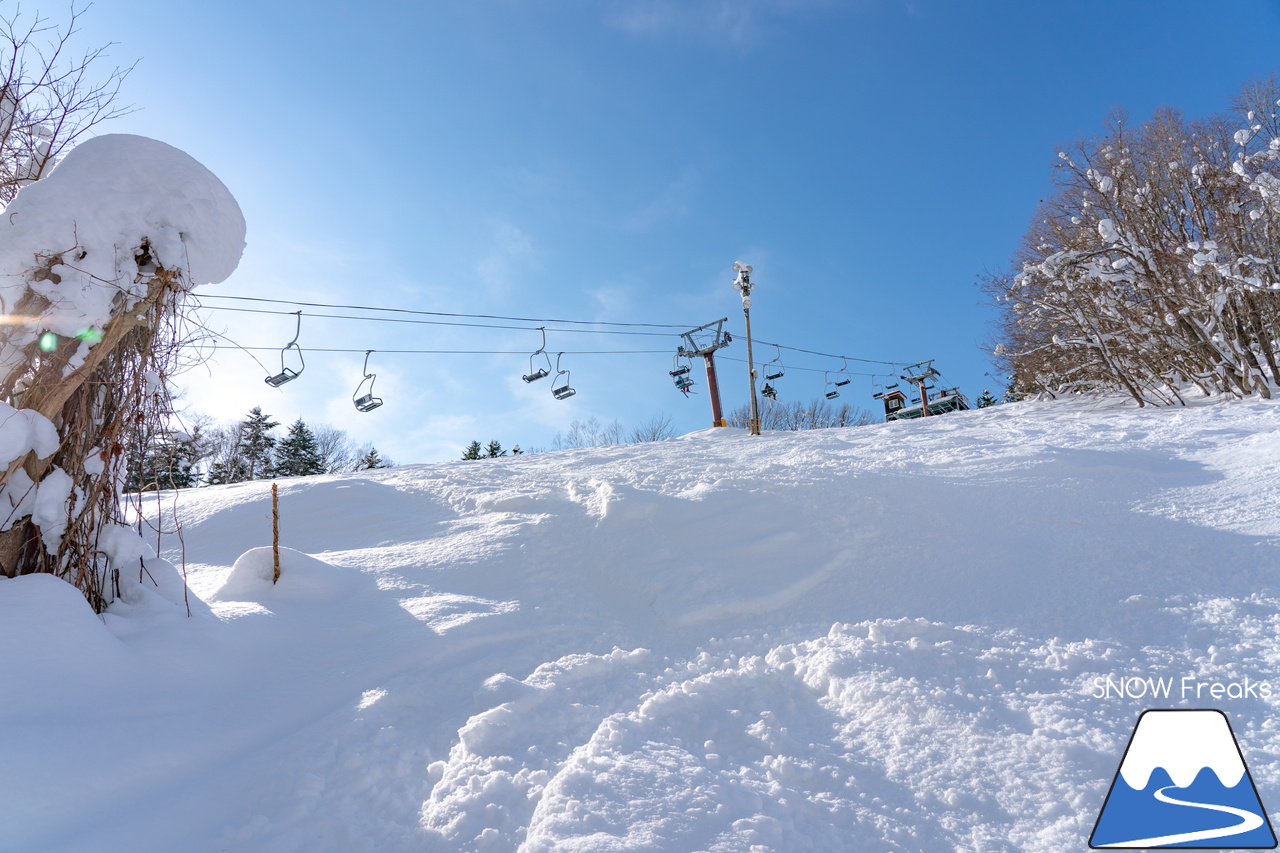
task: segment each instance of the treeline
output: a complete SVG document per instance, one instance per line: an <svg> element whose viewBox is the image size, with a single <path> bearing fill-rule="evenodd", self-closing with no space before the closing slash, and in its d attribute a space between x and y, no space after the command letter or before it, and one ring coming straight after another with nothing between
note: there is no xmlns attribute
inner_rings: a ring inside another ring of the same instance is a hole
<svg viewBox="0 0 1280 853"><path fill-rule="evenodd" d="M163 490L316 474L337 473L394 466L393 462L379 453L370 443L358 447L344 431L327 425L309 426L299 417L281 438L274 432L279 425L255 406L241 422L219 427L206 415L187 416L187 429L166 431L141 442L131 451L126 491Z"/></svg>
<svg viewBox="0 0 1280 853"><path fill-rule="evenodd" d="M1227 113L1192 122L1165 108L1136 128L1117 115L1103 136L1083 141L1060 152L1052 174L1057 190L1041 204L1008 273L989 276L983 283L1001 315L994 349L997 366L1012 378L1015 394L1122 389L1139 402L1179 402L1187 386L1205 393L1271 396L1280 379L1280 129L1280 85L1274 77L1245 86Z"/></svg>
<svg viewBox="0 0 1280 853"><path fill-rule="evenodd" d="M822 397L807 402L798 400L789 402L768 401L759 408L760 426L762 430L805 430L868 425L876 421L868 410L845 403L837 405ZM730 427L748 428L750 416L749 405L745 404L726 415L726 421Z"/></svg>

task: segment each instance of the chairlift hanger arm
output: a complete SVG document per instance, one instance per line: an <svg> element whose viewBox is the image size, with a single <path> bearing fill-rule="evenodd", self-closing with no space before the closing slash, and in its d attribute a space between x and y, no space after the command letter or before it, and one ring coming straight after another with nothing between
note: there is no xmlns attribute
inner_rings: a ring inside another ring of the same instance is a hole
<svg viewBox="0 0 1280 853"><path fill-rule="evenodd" d="M373 386L376 379L376 374L368 372L368 365L369 357L375 350L366 350L363 368L364 376L353 393L353 403L358 411L367 412L377 408L383 404L383 400L373 394ZM369 387L361 394L367 381Z"/></svg>
<svg viewBox="0 0 1280 853"><path fill-rule="evenodd" d="M273 387L278 387L298 377L305 369L305 360L300 347L297 343L299 337L302 311L293 312L298 316L293 339L281 349L281 369L279 373L265 378L264 382ZM299 363L299 367L296 371L285 365L285 356L290 349L296 350Z"/></svg>

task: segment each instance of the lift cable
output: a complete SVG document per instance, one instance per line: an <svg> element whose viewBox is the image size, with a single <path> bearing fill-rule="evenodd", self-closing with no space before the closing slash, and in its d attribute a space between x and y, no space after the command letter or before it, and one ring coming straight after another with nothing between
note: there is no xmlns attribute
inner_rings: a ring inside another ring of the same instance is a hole
<svg viewBox="0 0 1280 853"><path fill-rule="evenodd" d="M828 368L815 368L787 365L787 371L801 371L819 373L828 373L833 372ZM852 371L846 372L852 376L881 377L886 376L885 372L871 373ZM720 356L721 359L746 364L746 359L727 356ZM790 348L783 346L784 350ZM846 371L839 371L843 373Z"/></svg>
<svg viewBox="0 0 1280 853"><path fill-rule="evenodd" d="M496 324L474 323L440 320L426 320L379 317L368 317L320 313L306 313L302 316L326 319L335 319L406 324L415 324L525 331L538 331L541 327L517 326ZM570 333L668 337L676 334L671 332L651 332L604 329L564 328L549 328L548 331ZM238 308L219 306L201 306L209 310L276 315L297 315L297 311L292 312L266 309Z"/></svg>
<svg viewBox="0 0 1280 853"><path fill-rule="evenodd" d="M885 365L896 368L898 366L908 363L868 359L829 353L821 352L784 345L755 338L755 342L767 346L773 346L788 350L822 357L860 362L864 363ZM872 375L870 374L858 374L862 375Z"/></svg>
<svg viewBox="0 0 1280 853"><path fill-rule="evenodd" d="M390 354L441 354L474 355L528 355L528 350L504 351L455 350L392 349L375 348L374 352ZM669 355L671 350L580 351L564 350L562 354L575 355L633 355L640 354ZM214 344L202 348L207 350L264 351L278 351L279 347ZM307 353L365 353L370 351L366 348L325 348L307 347Z"/></svg>
<svg viewBox="0 0 1280 853"><path fill-rule="evenodd" d="M688 329L688 324L677 324L630 323L610 321L594 321L548 318L536 318L494 315L426 311L409 309L306 302L255 297L233 296L211 293L203 293L199 295L200 301L210 298L301 306L305 307L410 314L417 315L474 319L503 320L517 322L544 323L561 323L569 325L596 325L655 328Z"/></svg>

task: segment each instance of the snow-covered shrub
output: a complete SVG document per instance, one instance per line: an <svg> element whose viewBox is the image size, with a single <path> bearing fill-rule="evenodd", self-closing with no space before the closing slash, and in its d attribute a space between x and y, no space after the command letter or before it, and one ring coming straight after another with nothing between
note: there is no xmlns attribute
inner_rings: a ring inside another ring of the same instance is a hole
<svg viewBox="0 0 1280 853"><path fill-rule="evenodd" d="M113 576L137 553L120 545L118 497L130 442L139 441L167 409L166 378L174 368L187 295L195 284L221 282L235 270L244 248L245 222L233 197L216 177L187 154L158 141L131 135L106 135L81 143L41 180L24 186L0 216L0 311L8 320L0 326L0 451L0 552L0 572L10 576L40 571L58 574L75 583L98 608L113 598Z"/></svg>

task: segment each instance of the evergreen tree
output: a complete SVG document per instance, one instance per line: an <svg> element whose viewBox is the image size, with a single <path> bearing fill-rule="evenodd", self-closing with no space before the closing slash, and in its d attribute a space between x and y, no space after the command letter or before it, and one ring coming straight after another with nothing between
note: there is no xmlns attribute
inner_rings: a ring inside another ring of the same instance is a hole
<svg viewBox="0 0 1280 853"><path fill-rule="evenodd" d="M976 407L980 409L996 405L998 401L991 393L988 389L984 389L981 396L976 400Z"/></svg>
<svg viewBox="0 0 1280 853"><path fill-rule="evenodd" d="M500 443L496 440L491 440L486 447L487 458L496 458L506 455L506 451L502 449Z"/></svg>
<svg viewBox="0 0 1280 853"><path fill-rule="evenodd" d="M356 470L360 470L379 469L392 467L392 462L388 459L381 457L376 448L370 446L368 450L363 454L357 464Z"/></svg>
<svg viewBox="0 0 1280 853"><path fill-rule="evenodd" d="M464 451L462 456L462 460L474 460L482 458L481 446L478 440L470 443Z"/></svg>
<svg viewBox="0 0 1280 853"><path fill-rule="evenodd" d="M209 485L218 485L241 482L250 479L248 469L242 458L236 456L215 462L210 466L205 482Z"/></svg>
<svg viewBox="0 0 1280 853"><path fill-rule="evenodd" d="M325 466L320 454L316 439L303 420L299 417L289 429L288 434L276 447L273 472L277 476L304 476L325 473Z"/></svg>
<svg viewBox="0 0 1280 853"><path fill-rule="evenodd" d="M195 486L197 477L193 469L198 459L196 440L189 435L174 431L168 431L148 446L141 456L130 462L125 487L126 491L168 490Z"/></svg>
<svg viewBox="0 0 1280 853"><path fill-rule="evenodd" d="M272 475L272 454L277 440L269 432L280 424L270 420L270 416L263 414L260 407L255 406L243 422L239 444L240 455L243 459L247 480L265 479Z"/></svg>

